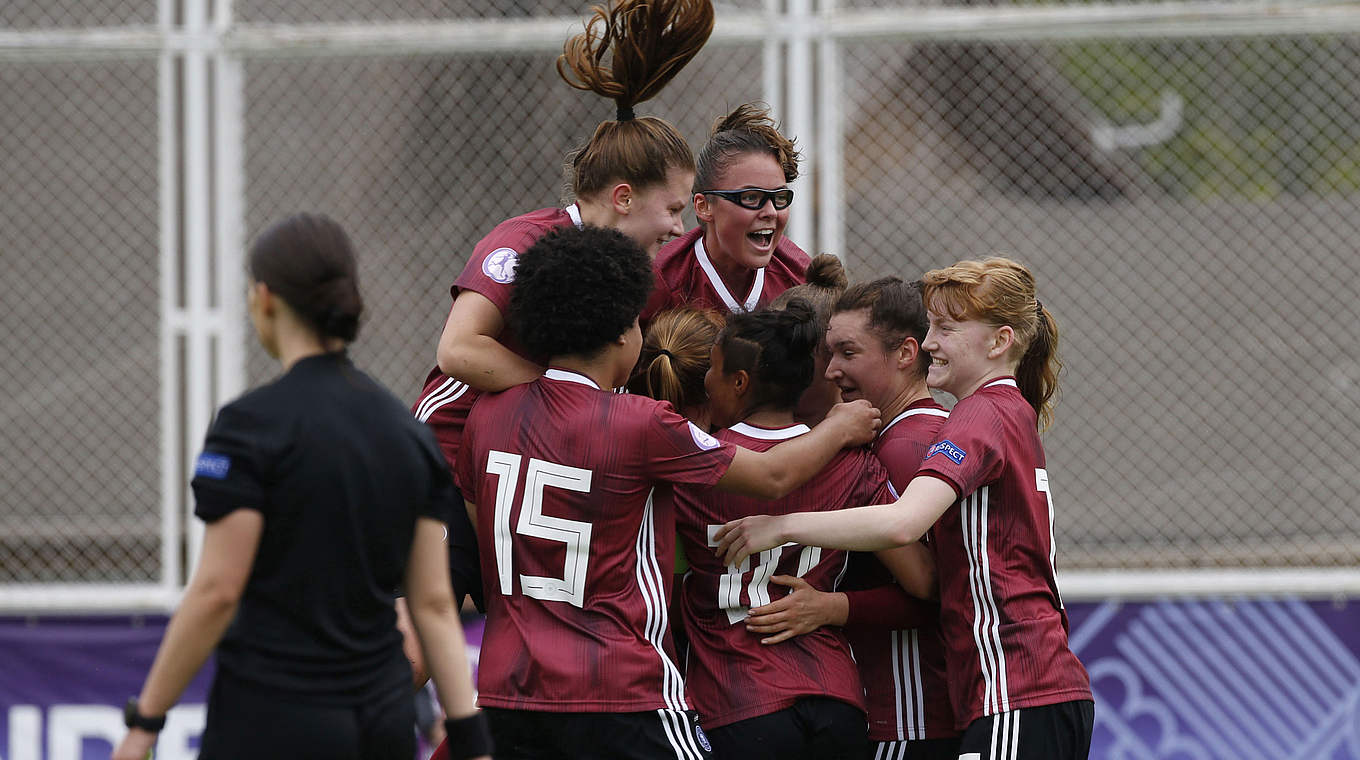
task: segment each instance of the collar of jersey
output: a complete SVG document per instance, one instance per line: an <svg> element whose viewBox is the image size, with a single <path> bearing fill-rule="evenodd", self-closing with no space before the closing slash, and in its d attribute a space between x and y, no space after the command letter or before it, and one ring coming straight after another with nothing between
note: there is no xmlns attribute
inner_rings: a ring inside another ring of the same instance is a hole
<svg viewBox="0 0 1360 760"><path fill-rule="evenodd" d="M932 407L920 407L918 408L908 408L896 416L885 426L879 431L878 435L881 436L889 429L900 421L912 416L921 415L936 416L946 418L949 416L949 411Z"/></svg>
<svg viewBox="0 0 1360 760"><path fill-rule="evenodd" d="M565 208L564 210L578 230L584 228L584 222L580 212L579 205L576 203L572 203Z"/></svg>
<svg viewBox="0 0 1360 760"><path fill-rule="evenodd" d="M1018 389L1017 381L1011 377L1004 377L989 382L983 385L982 388L987 388L997 386L1010 386Z"/></svg>
<svg viewBox="0 0 1360 760"><path fill-rule="evenodd" d="M730 311L734 312L750 311L754 309L763 290L763 283L765 272L764 266L756 270L751 290L747 296L744 303L738 303L717 272L706 252L703 242L703 238L701 234L695 241L694 250L697 261L713 287Z"/></svg>
<svg viewBox="0 0 1360 760"><path fill-rule="evenodd" d="M744 422L740 422L731 426L728 430L751 438L763 440L786 440L810 432L810 428L804 424L800 423L784 428L773 429L757 427Z"/></svg>
<svg viewBox="0 0 1360 760"><path fill-rule="evenodd" d="M548 368L543 375L544 378L558 381L571 382L588 386L595 389L600 390L599 386L587 376L572 371L555 368Z"/></svg>

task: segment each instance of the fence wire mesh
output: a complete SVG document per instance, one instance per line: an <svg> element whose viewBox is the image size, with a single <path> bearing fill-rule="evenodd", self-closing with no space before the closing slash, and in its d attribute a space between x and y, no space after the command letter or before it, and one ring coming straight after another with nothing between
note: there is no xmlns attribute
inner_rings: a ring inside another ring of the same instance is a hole
<svg viewBox="0 0 1360 760"><path fill-rule="evenodd" d="M0 461L5 465L0 493L0 582L150 580L158 571L159 411L159 293L157 71L154 62L0 64L0 270L0 300L4 305L0 335L0 380L7 391L0 404Z"/></svg>
<svg viewBox="0 0 1360 760"><path fill-rule="evenodd" d="M1337 35L1013 44L843 40L838 88L843 133L845 259L853 277L903 275L1001 251L1034 268L1043 301L1059 319L1065 371L1055 427L1045 437L1056 504L1060 568L1334 567L1360 565L1360 332L1360 257L1355 254L1360 188L1360 37ZM149 580L159 573L159 495L157 69L153 61L0 64L0 250L4 257L3 403L5 482L0 511L0 582ZM354 351L355 359L400 395L415 399L451 302L447 291L476 241L502 218L564 201L563 157L613 111L610 103L567 87L555 76L552 53L247 58L245 62L245 238L294 210L320 210L343 220L359 248L368 316ZM762 94L760 43L709 46L658 99L639 110L671 119L697 149L714 117ZM575 6L490 0L481 4L377 0L330 4L237 2L238 19L248 23L347 22L581 14ZM246 352L250 384L269 379L275 367L253 344ZM91 24L145 14L141 5L108 3ZM62 21L10 14L0 22L16 29ZM806 188L793 213L815 215L817 194Z"/></svg>

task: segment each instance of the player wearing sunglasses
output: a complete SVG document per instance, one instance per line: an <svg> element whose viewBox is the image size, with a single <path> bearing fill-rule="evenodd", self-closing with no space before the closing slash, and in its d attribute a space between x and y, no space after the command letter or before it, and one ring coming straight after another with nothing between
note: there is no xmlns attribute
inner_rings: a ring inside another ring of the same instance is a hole
<svg viewBox="0 0 1360 760"><path fill-rule="evenodd" d="M787 185L798 177L799 156L791 140L780 134L766 108L745 103L717 121L707 143L696 158L693 203L699 226L663 247L654 264L658 282L641 320L646 324L653 315L681 305L743 313L765 305L786 289L804 282L809 256L783 236L794 194Z"/></svg>

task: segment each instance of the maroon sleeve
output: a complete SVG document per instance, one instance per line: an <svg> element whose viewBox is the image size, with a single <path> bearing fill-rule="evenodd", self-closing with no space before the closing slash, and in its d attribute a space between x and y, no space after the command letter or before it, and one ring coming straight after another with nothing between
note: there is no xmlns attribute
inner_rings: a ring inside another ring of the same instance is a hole
<svg viewBox="0 0 1360 760"><path fill-rule="evenodd" d="M711 487L725 474L735 454L736 447L730 443L718 440L675 412L669 403L652 401L641 397L631 397L641 402L651 402L652 408L647 421L645 463L647 475L654 480Z"/></svg>
<svg viewBox="0 0 1360 760"><path fill-rule="evenodd" d="M984 484L998 477L1002 459L1001 445L1004 440L1000 419L993 405L983 402L967 403L972 399L966 399L957 405L941 429L935 441L928 449L917 474L930 474L951 484L959 496L971 494Z"/></svg>
<svg viewBox="0 0 1360 760"><path fill-rule="evenodd" d="M477 244L472 255L451 289L451 294L456 298L459 290L471 290L479 293L493 302L503 315L507 313L518 256L545 233L540 227L512 220L497 227Z"/></svg>
<svg viewBox="0 0 1360 760"><path fill-rule="evenodd" d="M847 626L887 628L893 630L917 628L929 619L927 603L912 596L895 583L888 583L871 589L844 592L848 601Z"/></svg>

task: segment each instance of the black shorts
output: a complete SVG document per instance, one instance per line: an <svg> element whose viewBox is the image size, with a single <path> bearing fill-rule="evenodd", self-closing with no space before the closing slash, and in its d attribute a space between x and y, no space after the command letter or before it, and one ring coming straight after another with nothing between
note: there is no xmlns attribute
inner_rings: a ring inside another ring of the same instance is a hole
<svg viewBox="0 0 1360 760"><path fill-rule="evenodd" d="M981 718L970 724L963 735L959 750L958 760L1084 760L1088 757L1093 727L1094 705L1089 699L1036 707L1019 709Z"/></svg>
<svg viewBox="0 0 1360 760"><path fill-rule="evenodd" d="M864 712L849 703L823 697L807 697L798 700L793 706L765 715L739 721L709 731L716 760L862 760L867 750L867 724Z"/></svg>
<svg viewBox="0 0 1360 760"><path fill-rule="evenodd" d="M238 760L245 757L254 760L308 760L411 760L415 751L414 724L415 719L414 700L408 684L354 706L314 705L293 696L260 689L235 679L219 670L214 679L208 700L206 723L200 746L199 760Z"/></svg>
<svg viewBox="0 0 1360 760"><path fill-rule="evenodd" d="M577 758L584 760L647 760L663 758L682 760L710 760L708 740L700 729L695 712L664 709L629 713L564 713L484 708L491 731L497 760L551 760Z"/></svg>
<svg viewBox="0 0 1360 760"><path fill-rule="evenodd" d="M871 742L869 751L866 757L870 760L958 760L961 737L956 736L951 738L910 740L880 741Z"/></svg>

